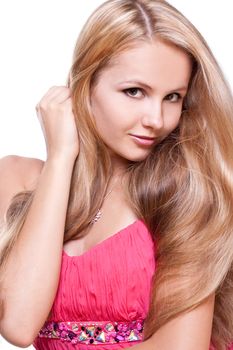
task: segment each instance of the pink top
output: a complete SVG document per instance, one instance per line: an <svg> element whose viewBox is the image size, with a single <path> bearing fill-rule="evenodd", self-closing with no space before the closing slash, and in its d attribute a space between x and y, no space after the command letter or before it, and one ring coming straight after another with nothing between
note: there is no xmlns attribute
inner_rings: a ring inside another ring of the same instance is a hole
<svg viewBox="0 0 233 350"><path fill-rule="evenodd" d="M128 323L137 320L137 330L140 330L141 323L146 317L149 307L152 277L155 271L155 258L156 246L149 231L142 220L138 220L131 224L95 246L80 256L69 256L63 251L59 285L48 322L53 325L51 329L60 322L59 334L62 334L63 327L69 320L71 324L78 322L95 323L112 324L116 322ZM95 350L114 350L132 347L144 339L114 343L84 344L61 341L61 339L38 336L32 343L37 350ZM65 328L64 333L67 337L68 332ZM86 337L89 334L84 327ZM228 349L233 350L233 344ZM216 350L211 345L210 350ZM41 328L48 330L48 326ZM143 333L137 333L143 337Z"/></svg>
<svg viewBox="0 0 233 350"><path fill-rule="evenodd" d="M98 244L86 252L79 256L68 256L63 249L60 279L58 289L52 308L50 317L47 321L66 322L85 322L89 323L94 322L129 322L137 320L145 320L149 308L149 304L151 288L151 282L155 269L155 246L151 235L146 226L142 220L136 220L136 221ZM124 341L117 343L109 344L73 344L70 342L64 342L60 339L44 337L37 337L33 343L34 347L38 350L64 350L68 349L83 350L112 350L121 349L133 346L142 341L142 339L134 341Z"/></svg>

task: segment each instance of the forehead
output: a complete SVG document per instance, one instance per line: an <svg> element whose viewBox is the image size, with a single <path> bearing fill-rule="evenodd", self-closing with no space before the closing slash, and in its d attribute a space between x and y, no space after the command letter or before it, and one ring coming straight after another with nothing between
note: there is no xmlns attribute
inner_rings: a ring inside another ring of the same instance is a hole
<svg viewBox="0 0 233 350"><path fill-rule="evenodd" d="M190 77L192 62L191 64L191 59L187 53L174 45L165 43L160 41L156 41L152 43L141 43L119 54L115 57L111 59L110 64L102 73L102 78L111 80L120 79L129 80L133 78L143 79L144 80L152 85L159 81L159 83L163 82L167 85L168 81L173 86L187 83Z"/></svg>

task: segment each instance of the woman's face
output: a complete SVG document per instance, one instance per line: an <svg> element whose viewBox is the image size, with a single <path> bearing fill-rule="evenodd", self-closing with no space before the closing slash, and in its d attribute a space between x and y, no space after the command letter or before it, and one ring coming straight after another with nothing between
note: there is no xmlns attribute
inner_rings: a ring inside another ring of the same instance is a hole
<svg viewBox="0 0 233 350"><path fill-rule="evenodd" d="M124 52L114 59L114 64L103 71L100 75L97 83L91 95L91 100L92 110L98 131L103 140L110 150L110 153L119 164L128 161L142 161L147 157L154 144L157 144L176 128L179 122L181 114L183 100L187 92L192 66L189 56L180 49L172 45L166 44L157 40L154 44L146 43L141 43L134 48ZM153 138L152 142L139 139L131 135L135 135Z"/></svg>

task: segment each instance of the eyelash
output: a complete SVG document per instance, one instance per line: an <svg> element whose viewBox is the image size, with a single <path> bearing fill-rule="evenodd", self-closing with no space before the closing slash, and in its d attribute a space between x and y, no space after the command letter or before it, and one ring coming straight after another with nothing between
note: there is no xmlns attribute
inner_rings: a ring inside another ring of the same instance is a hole
<svg viewBox="0 0 233 350"><path fill-rule="evenodd" d="M133 88L128 88L123 90L124 93L128 96L134 98L133 96L129 96L128 93L129 91L134 90L139 90L143 92L143 89L136 87L131 87ZM179 102L179 100L183 98L182 97L179 93L174 93L176 92L172 93L166 96L168 96L177 95L177 99L178 97L177 101L171 103Z"/></svg>

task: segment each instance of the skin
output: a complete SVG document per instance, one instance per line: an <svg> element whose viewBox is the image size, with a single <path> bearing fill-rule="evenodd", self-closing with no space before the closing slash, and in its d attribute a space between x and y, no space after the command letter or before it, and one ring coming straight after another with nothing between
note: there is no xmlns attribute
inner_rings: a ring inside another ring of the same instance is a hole
<svg viewBox="0 0 233 350"><path fill-rule="evenodd" d="M129 161L142 161L147 157L153 146L147 147L138 145L129 134L133 134L151 137L156 137L155 144L159 143L163 139L178 125L181 116L183 100L187 92L192 69L191 61L188 55L180 49L172 45L157 40L152 43L142 43L118 55L114 60L114 64L107 68L102 72L96 85L92 92L91 99L92 110L98 131L105 143L108 147L112 156L115 171L126 166ZM147 87L137 83L128 83L125 81L139 81L147 85Z"/></svg>

